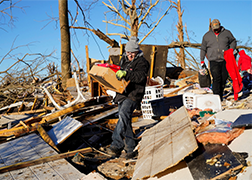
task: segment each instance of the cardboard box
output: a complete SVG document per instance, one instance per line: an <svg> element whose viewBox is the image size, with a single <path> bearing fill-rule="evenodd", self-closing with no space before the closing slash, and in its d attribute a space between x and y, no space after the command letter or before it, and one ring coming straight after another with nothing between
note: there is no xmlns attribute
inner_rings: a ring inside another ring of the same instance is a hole
<svg viewBox="0 0 252 180"><path fill-rule="evenodd" d="M129 81L126 82L123 78L120 82L116 77L116 75L114 71L107 67L103 67L94 65L89 72L89 75L94 79L100 83L107 89L120 93L123 93L124 90L127 86L129 82Z"/></svg>

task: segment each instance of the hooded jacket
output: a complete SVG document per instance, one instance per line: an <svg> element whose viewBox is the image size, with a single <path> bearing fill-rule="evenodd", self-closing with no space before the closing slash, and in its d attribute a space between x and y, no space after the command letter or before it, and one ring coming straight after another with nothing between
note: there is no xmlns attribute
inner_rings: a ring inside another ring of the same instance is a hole
<svg viewBox="0 0 252 180"><path fill-rule="evenodd" d="M233 50L236 49L236 40L230 31L225 29L222 25L220 28L222 28L221 29L217 37L214 32L211 30L208 31L203 37L201 47L200 56L200 60L203 61L206 55L209 61L215 61L219 62L224 61L224 51L228 50L228 49L232 48Z"/></svg>
<svg viewBox="0 0 252 180"><path fill-rule="evenodd" d="M238 66L239 70L243 71L246 70L250 69L251 67L251 57L246 54L244 50L240 50L242 51L239 51L239 55L240 55L238 62Z"/></svg>
<svg viewBox="0 0 252 180"><path fill-rule="evenodd" d="M144 52L140 51L139 52L136 56L132 61L129 61L126 55L126 53L124 53L119 64L121 68L122 69L127 71L126 77L124 78L126 81L130 81L130 82L122 94L116 92L116 96L114 100L115 103L119 103L125 99L128 98L139 103L141 102L145 92L145 88L147 80L148 71L150 66L148 61L143 57L143 53Z"/></svg>

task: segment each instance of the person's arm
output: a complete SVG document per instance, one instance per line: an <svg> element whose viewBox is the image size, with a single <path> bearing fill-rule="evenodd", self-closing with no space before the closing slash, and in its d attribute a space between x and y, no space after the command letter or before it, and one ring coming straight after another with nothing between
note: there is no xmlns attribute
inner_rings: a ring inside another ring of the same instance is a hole
<svg viewBox="0 0 252 180"><path fill-rule="evenodd" d="M207 49L206 51L207 44L204 38L203 36L200 50L200 55L201 65L203 63L206 55L206 53Z"/></svg>
<svg viewBox="0 0 252 180"><path fill-rule="evenodd" d="M231 47L234 51L236 48L237 44L236 40L231 32L230 31L229 39L230 49Z"/></svg>

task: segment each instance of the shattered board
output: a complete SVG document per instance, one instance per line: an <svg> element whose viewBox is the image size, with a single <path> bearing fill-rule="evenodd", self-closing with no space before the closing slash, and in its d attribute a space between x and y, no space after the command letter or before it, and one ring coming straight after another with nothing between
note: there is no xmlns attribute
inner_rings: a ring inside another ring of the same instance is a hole
<svg viewBox="0 0 252 180"><path fill-rule="evenodd" d="M191 153L196 150L198 146L195 137L191 128L191 121L186 110L184 106L180 108L155 126L145 131L142 136L142 140L140 142L140 146L138 158L132 180L140 179L154 176L179 163L183 158Z"/></svg>
<svg viewBox="0 0 252 180"><path fill-rule="evenodd" d="M251 128L252 126L252 115L251 113L249 114L243 114L238 117L233 123L231 126L233 128L237 128L244 127Z"/></svg>
<svg viewBox="0 0 252 180"><path fill-rule="evenodd" d="M76 131L82 126L82 123L68 116L62 120L55 125L54 125L52 129L51 129L47 132L50 137L55 144L56 145L57 145L63 142L71 135Z"/></svg>
<svg viewBox="0 0 252 180"><path fill-rule="evenodd" d="M189 168L194 179L194 180L209 179L213 180L217 179L222 178L232 172L243 167L243 166L235 157L232 153L232 152L226 145L216 144L209 144L199 148L198 150L194 152L192 156L186 158L187 165Z"/></svg>

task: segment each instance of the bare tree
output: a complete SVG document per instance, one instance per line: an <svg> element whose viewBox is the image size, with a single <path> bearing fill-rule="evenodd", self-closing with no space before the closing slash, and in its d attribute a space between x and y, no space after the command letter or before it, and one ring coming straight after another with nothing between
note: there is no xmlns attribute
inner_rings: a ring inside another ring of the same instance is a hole
<svg viewBox="0 0 252 180"><path fill-rule="evenodd" d="M146 33L144 33L143 38L138 43L142 43L158 25L165 15L167 15L169 10L171 6L168 7L161 17L157 20L153 22L150 21L151 12L154 11L157 5L157 4L161 1L157 0L153 3L152 0L148 1L141 1L139 5L138 3L137 5L136 0L131 0L131 4L126 0L118 1L119 7L120 8L117 7L109 0L110 4L110 5L103 2L104 5L109 8L110 12L114 13L116 17L109 20L102 21L104 22L115 26L122 27L123 29L123 33L106 33L106 35L117 35L121 37L122 38L126 38L128 30L130 32L130 36L135 36L139 37L140 28L144 25L150 30Z"/></svg>
<svg viewBox="0 0 252 180"><path fill-rule="evenodd" d="M184 10L182 11L181 7L181 3L180 0L177 0L177 3L174 3L176 2L170 0L170 1L173 5L171 6L177 10L178 18L178 22L176 26L178 32L178 36L179 42L184 42L184 33L183 28L184 28L182 20L182 17ZM178 64L180 64L182 68L185 68L186 64L185 63L185 56L184 47L182 46L181 45L179 53L176 52L176 49L175 51L178 58L177 57L178 61Z"/></svg>
<svg viewBox="0 0 252 180"><path fill-rule="evenodd" d="M61 60L62 86L65 87L67 79L71 78L71 55L70 40L70 36L68 20L68 5L67 0L59 0L59 17L60 23L61 41Z"/></svg>
<svg viewBox="0 0 252 180"><path fill-rule="evenodd" d="M0 18L1 22L0 26L2 26L6 24L11 27L14 27L14 23L17 19L17 17L14 17L12 13L12 11L15 7L15 9L19 9L24 12L25 12L24 8L26 7L22 7L18 6L18 2L19 3L22 1L20 0L19 0L13 3L12 0L0 0ZM0 29L4 30L5 29L0 27Z"/></svg>

